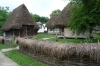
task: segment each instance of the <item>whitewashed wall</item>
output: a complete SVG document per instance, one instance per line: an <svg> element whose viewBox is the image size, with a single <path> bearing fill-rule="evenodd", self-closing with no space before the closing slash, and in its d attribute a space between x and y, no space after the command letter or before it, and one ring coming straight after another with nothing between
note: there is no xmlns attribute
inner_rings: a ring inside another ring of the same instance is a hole
<svg viewBox="0 0 100 66"><path fill-rule="evenodd" d="M66 37L79 38L85 38L85 34L79 34L81 35L73 34L71 30L67 28L64 28L64 36Z"/></svg>

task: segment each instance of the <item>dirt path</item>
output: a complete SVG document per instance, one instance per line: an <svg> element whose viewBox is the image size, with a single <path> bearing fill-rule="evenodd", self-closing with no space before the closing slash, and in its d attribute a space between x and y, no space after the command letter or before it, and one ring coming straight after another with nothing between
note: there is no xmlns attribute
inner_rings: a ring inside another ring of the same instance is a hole
<svg viewBox="0 0 100 66"><path fill-rule="evenodd" d="M12 50L18 50L19 48L19 46L18 46L14 48L12 48L2 49L1 52L6 52Z"/></svg>
<svg viewBox="0 0 100 66"><path fill-rule="evenodd" d="M47 40L55 37L51 37L49 38L42 38L43 40Z"/></svg>
<svg viewBox="0 0 100 66"><path fill-rule="evenodd" d="M5 52L16 49L17 48L11 48L7 49L2 49L0 52L0 66L21 66L19 65L13 61L9 58L5 56L2 52Z"/></svg>

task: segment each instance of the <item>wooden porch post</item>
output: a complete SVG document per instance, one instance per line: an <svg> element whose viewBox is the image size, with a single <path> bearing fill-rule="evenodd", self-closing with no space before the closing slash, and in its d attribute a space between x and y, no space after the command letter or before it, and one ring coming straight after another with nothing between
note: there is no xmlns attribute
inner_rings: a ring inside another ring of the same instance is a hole
<svg viewBox="0 0 100 66"><path fill-rule="evenodd" d="M20 36L20 28L19 30L19 38Z"/></svg>
<svg viewBox="0 0 100 66"><path fill-rule="evenodd" d="M13 39L15 35L14 34L14 30L12 30L12 31Z"/></svg>
<svg viewBox="0 0 100 66"><path fill-rule="evenodd" d="M26 26L26 36L28 36L27 33L27 27L29 26Z"/></svg>

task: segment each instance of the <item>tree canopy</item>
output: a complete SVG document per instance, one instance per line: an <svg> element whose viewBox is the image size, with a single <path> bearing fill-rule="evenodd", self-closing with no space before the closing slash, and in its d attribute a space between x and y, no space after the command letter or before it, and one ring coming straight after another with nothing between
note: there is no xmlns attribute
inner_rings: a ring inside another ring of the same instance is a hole
<svg viewBox="0 0 100 66"><path fill-rule="evenodd" d="M50 18L53 14L57 13L60 13L62 11L58 9L57 10L53 10L51 14L50 13Z"/></svg>
<svg viewBox="0 0 100 66"><path fill-rule="evenodd" d="M76 34L85 33L86 31L90 31L89 32L91 35L93 30L96 26L100 26L100 14L99 16L100 12L100 0L71 0L72 4L74 4L74 6L70 9L72 10L72 14L71 19L69 23L69 27L72 31L78 33Z"/></svg>
<svg viewBox="0 0 100 66"><path fill-rule="evenodd" d="M1 7L0 5L0 29L4 23L5 23L7 18L8 18L11 13L10 11L9 13L9 7Z"/></svg>
<svg viewBox="0 0 100 66"><path fill-rule="evenodd" d="M35 22L39 22L40 20L40 16L36 14L32 14L31 12L32 17L34 18Z"/></svg>
<svg viewBox="0 0 100 66"><path fill-rule="evenodd" d="M34 18L35 22L39 22L39 21L43 23L45 23L50 19L48 17L40 16L36 14L32 14L31 12L32 17Z"/></svg>

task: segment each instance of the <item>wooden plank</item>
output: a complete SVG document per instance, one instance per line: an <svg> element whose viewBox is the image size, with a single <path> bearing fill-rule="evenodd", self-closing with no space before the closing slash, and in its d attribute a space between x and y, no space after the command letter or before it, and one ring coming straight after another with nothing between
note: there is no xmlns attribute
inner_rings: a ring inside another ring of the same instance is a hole
<svg viewBox="0 0 100 66"><path fill-rule="evenodd" d="M84 37L79 37L67 36L58 35L57 38L75 38L80 39L84 39Z"/></svg>

